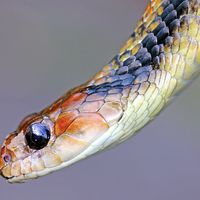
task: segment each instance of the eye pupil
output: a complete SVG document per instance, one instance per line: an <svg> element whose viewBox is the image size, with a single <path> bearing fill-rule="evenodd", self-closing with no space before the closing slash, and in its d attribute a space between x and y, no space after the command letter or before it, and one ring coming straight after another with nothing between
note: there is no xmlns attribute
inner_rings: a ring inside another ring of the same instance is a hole
<svg viewBox="0 0 200 200"><path fill-rule="evenodd" d="M40 123L35 123L30 126L25 136L26 142L31 149L39 150L45 147L48 143L50 139L50 131L48 127L44 124Z"/></svg>

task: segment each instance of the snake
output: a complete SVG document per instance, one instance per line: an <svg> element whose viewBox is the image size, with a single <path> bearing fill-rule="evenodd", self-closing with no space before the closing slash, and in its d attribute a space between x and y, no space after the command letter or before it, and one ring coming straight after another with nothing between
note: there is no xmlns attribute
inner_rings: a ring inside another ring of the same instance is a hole
<svg viewBox="0 0 200 200"><path fill-rule="evenodd" d="M41 111L29 115L22 120L14 131L7 136L2 145L0 153L0 174L10 183L14 183L23 182L29 179L35 179L61 169L102 151L113 147L128 139L156 117L160 112L164 108L171 102L173 98L199 74L200 64L200 0L150 0L144 13L133 32L114 58L90 79L81 85L74 88L67 92L52 104L46 107Z"/></svg>

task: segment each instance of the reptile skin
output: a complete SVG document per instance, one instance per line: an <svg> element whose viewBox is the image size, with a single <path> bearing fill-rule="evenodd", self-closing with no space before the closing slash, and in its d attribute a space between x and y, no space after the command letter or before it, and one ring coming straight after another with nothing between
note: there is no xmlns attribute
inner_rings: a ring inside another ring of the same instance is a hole
<svg viewBox="0 0 200 200"><path fill-rule="evenodd" d="M110 63L106 66L90 80L84 84L69 91L51 105L40 112L30 115L23 120L18 127L15 132L11 133L5 140L2 147L0 157L0 169L2 176L6 178L9 182L20 182L25 180L39 177L45 175L62 168L103 150L109 148L122 142L130 137L152 120L170 101L173 97L197 75L200 67L200 0L151 0L142 18L139 22L134 32ZM49 127L51 136L47 146L39 150L31 149L27 144L25 140L25 136L30 125L36 123L42 123Z"/></svg>

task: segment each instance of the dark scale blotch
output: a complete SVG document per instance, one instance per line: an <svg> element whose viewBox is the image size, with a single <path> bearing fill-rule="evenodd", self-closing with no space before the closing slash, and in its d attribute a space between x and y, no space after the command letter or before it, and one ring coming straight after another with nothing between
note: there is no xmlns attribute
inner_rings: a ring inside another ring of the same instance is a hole
<svg viewBox="0 0 200 200"><path fill-rule="evenodd" d="M160 49L159 45L155 45L151 50L151 53L152 57L158 56L160 51Z"/></svg>
<svg viewBox="0 0 200 200"><path fill-rule="evenodd" d="M166 46L170 47L171 45L172 47L173 41L173 37L172 36L168 36L165 40L164 42Z"/></svg>
<svg viewBox="0 0 200 200"><path fill-rule="evenodd" d="M153 60L153 65L157 68L159 65L160 67L160 60L159 56L156 56Z"/></svg>
<svg viewBox="0 0 200 200"><path fill-rule="evenodd" d="M151 62L152 58L150 53L148 52L145 54L144 55L141 59L142 66L143 65L149 65Z"/></svg>
<svg viewBox="0 0 200 200"><path fill-rule="evenodd" d="M163 22L160 22L158 26L153 30L154 35L157 35L161 29L165 28L166 26L165 22L161 21Z"/></svg>
<svg viewBox="0 0 200 200"><path fill-rule="evenodd" d="M133 63L136 59L135 56L132 56L130 57L122 63L124 64L122 65L126 66L130 66L132 62Z"/></svg>
<svg viewBox="0 0 200 200"><path fill-rule="evenodd" d="M188 16L183 16L180 21L180 27L185 29L188 30L189 30L189 20Z"/></svg>
<svg viewBox="0 0 200 200"><path fill-rule="evenodd" d="M142 48L136 53L135 58L136 56L136 60L141 60L147 52L147 48Z"/></svg>
<svg viewBox="0 0 200 200"><path fill-rule="evenodd" d="M177 12L178 11L174 10L172 11L168 14L164 20L167 26L174 20L177 18Z"/></svg>
<svg viewBox="0 0 200 200"><path fill-rule="evenodd" d="M142 67L142 65L140 61L138 60L137 60L131 64L129 68L128 73L133 74L135 70L136 70L141 67Z"/></svg>
<svg viewBox="0 0 200 200"><path fill-rule="evenodd" d="M171 2L174 6L175 8L179 6L184 0L171 0Z"/></svg>
<svg viewBox="0 0 200 200"><path fill-rule="evenodd" d="M180 4L177 8L176 10L177 12L178 17L180 17L180 16L188 13L189 4L190 3L186 0Z"/></svg>
<svg viewBox="0 0 200 200"><path fill-rule="evenodd" d="M157 38L159 45L161 42L162 44L164 40L169 34L169 29L170 28L166 27L162 29L161 29L156 36L157 36Z"/></svg>
<svg viewBox="0 0 200 200"><path fill-rule="evenodd" d="M152 32L151 38L150 36L146 44L146 48L149 50L151 50L151 48L157 44L157 36L156 38Z"/></svg>
<svg viewBox="0 0 200 200"><path fill-rule="evenodd" d="M174 6L175 5L171 4L167 6L164 10L161 16L162 19L164 19L170 12L174 10Z"/></svg>
<svg viewBox="0 0 200 200"><path fill-rule="evenodd" d="M147 43L150 38L154 36L153 33L149 33L142 41L143 46L146 46Z"/></svg>
<svg viewBox="0 0 200 200"><path fill-rule="evenodd" d="M136 35L135 30L131 35L132 38L135 38Z"/></svg>
<svg viewBox="0 0 200 200"><path fill-rule="evenodd" d="M163 8L165 8L171 4L170 0L165 0L162 5Z"/></svg>
<svg viewBox="0 0 200 200"><path fill-rule="evenodd" d="M169 25L169 29L170 33L174 33L172 32L180 27L180 20L178 19L176 19L172 21Z"/></svg>
<svg viewBox="0 0 200 200"><path fill-rule="evenodd" d="M118 75L122 75L127 73L128 71L128 66L122 66L122 68L121 66L117 72Z"/></svg>

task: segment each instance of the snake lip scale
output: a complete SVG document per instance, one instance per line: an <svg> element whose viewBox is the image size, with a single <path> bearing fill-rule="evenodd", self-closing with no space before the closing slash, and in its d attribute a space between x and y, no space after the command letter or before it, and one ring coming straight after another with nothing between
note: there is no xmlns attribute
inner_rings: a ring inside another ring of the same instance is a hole
<svg viewBox="0 0 200 200"><path fill-rule="evenodd" d="M41 111L30 115L24 118L15 131L8 135L4 141L0 153L0 173L9 183L21 182L43 176L73 164L105 149L110 148L126 140L132 136L158 115L161 111L179 91L183 89L198 74L200 66L200 0L151 0L148 4L146 9L141 19L138 23L134 31L114 58L87 82L67 92L52 104Z"/></svg>

